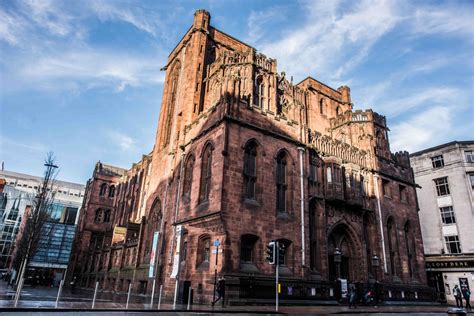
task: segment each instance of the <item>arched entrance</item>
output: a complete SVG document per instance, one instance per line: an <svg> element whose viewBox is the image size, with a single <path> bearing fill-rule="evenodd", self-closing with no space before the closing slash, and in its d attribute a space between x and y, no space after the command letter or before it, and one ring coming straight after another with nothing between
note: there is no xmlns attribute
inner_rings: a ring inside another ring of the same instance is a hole
<svg viewBox="0 0 474 316"><path fill-rule="evenodd" d="M346 224L340 224L332 230L328 238L328 254L329 276L329 280L335 280L338 278L347 279L353 281L356 277L359 263L358 260L359 256L357 252L358 244L353 238L354 238ZM336 249L340 251L340 261L335 258Z"/></svg>

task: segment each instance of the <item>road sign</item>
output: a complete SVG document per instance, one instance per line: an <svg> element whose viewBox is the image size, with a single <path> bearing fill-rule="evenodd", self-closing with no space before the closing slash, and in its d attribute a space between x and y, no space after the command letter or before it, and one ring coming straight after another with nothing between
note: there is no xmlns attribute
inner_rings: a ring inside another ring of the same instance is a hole
<svg viewBox="0 0 474 316"><path fill-rule="evenodd" d="M214 242L214 246L217 247L221 246L220 245L220 242L217 238Z"/></svg>

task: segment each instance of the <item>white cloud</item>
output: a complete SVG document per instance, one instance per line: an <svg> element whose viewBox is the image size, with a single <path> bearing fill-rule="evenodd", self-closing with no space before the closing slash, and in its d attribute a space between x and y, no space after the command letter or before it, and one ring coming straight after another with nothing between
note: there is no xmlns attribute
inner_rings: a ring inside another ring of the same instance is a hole
<svg viewBox="0 0 474 316"><path fill-rule="evenodd" d="M21 33L23 33L25 26L23 20L15 14L11 14L6 12L0 7L0 39L11 45L17 45L19 41L19 37Z"/></svg>
<svg viewBox="0 0 474 316"><path fill-rule="evenodd" d="M452 112L448 107L436 106L418 114L410 119L395 125L392 127L391 136L391 147L392 151L406 150L412 152L442 143L450 135L446 132L453 128L453 117Z"/></svg>
<svg viewBox="0 0 474 316"><path fill-rule="evenodd" d="M282 8L278 7L272 7L264 11L252 11L249 16L247 20L248 33L245 41L250 43L254 43L258 41L263 37L265 32L264 28L266 24L270 22L274 22L283 18L282 12Z"/></svg>
<svg viewBox="0 0 474 316"><path fill-rule="evenodd" d="M463 35L468 34L472 41L474 34L474 29L473 25L474 11L471 5L469 6L460 4L456 4L456 6L449 5L433 7L427 6L416 9L413 16L413 30L415 33L430 34L451 33Z"/></svg>
<svg viewBox="0 0 474 316"><path fill-rule="evenodd" d="M107 138L111 141L123 151L135 151L136 149L136 141L131 137L119 131L114 130L110 130L106 132L106 134Z"/></svg>

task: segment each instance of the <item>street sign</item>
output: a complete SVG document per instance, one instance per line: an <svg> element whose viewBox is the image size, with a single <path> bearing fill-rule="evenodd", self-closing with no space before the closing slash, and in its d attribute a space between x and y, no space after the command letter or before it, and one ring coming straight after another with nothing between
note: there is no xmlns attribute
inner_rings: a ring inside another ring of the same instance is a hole
<svg viewBox="0 0 474 316"><path fill-rule="evenodd" d="M217 247L221 246L220 245L220 242L217 238L214 242L214 246Z"/></svg>
<svg viewBox="0 0 474 316"><path fill-rule="evenodd" d="M217 253L217 249L213 249L212 252L212 254L221 253L222 253L222 249L218 249L218 251Z"/></svg>

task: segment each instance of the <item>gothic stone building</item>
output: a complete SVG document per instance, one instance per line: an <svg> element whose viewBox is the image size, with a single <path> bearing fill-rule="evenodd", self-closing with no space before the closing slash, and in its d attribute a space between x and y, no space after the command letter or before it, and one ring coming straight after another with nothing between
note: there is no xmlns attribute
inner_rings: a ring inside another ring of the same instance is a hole
<svg viewBox="0 0 474 316"><path fill-rule="evenodd" d="M345 86L334 89L310 77L295 85L277 70L277 62L259 53L252 47L212 27L209 12L198 10L192 25L168 57L160 118L153 151L128 171L98 163L88 185L76 244L74 274L82 286L93 286L97 280L102 290L127 291L129 284L134 292L151 294L153 284L162 285L165 299L172 299L175 293L186 303L189 287L194 290L193 301L208 302L212 299L215 268L225 280L227 302L255 300L274 297L275 267L266 263L265 252L267 243L276 239L286 246L284 262L280 269L283 299L328 299L337 297L335 278L339 277L364 284L373 284L376 279L384 285L384 299L405 300L426 299L428 295L414 179L407 152L390 153L385 117L370 110L353 110L349 88ZM159 232L155 271L149 276L153 234ZM337 248L342 252L341 263L336 263L333 256ZM380 266L371 266L374 255L380 258ZM214 246L216 240L220 242L219 253Z"/></svg>

